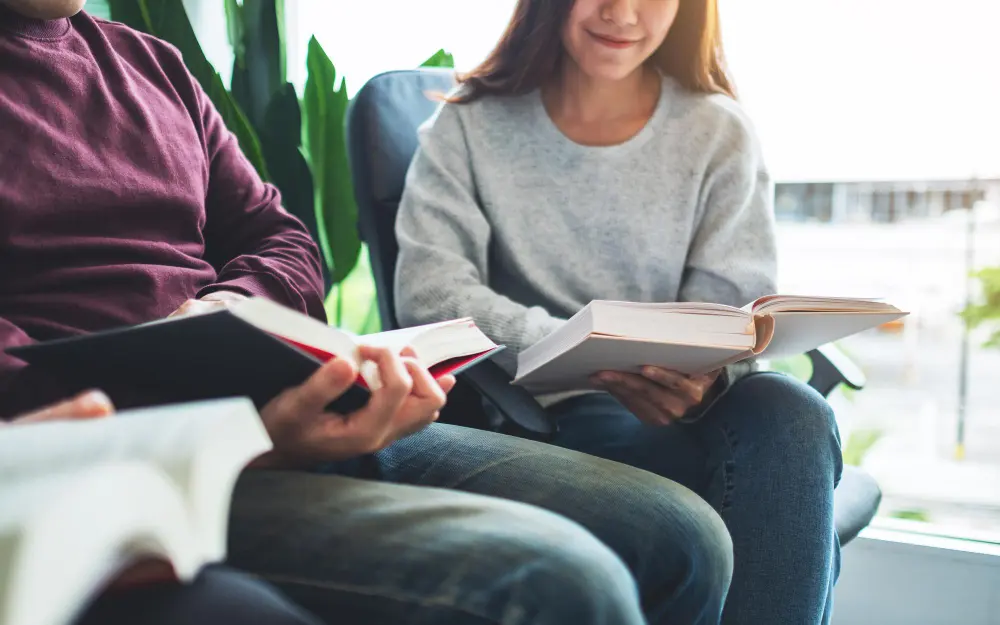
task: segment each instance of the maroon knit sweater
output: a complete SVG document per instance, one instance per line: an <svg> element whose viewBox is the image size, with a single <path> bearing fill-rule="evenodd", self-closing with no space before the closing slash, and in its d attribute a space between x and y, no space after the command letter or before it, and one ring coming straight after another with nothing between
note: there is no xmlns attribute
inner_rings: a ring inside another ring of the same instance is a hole
<svg viewBox="0 0 1000 625"><path fill-rule="evenodd" d="M202 89L187 71L176 48L126 27L81 13L71 18L51 21L28 20L0 6L0 349L162 318L186 301L220 289L263 296L323 319L323 287L318 250L301 223L283 209L277 189L262 182ZM76 391L47 380L20 361L0 352L0 417L56 400Z"/></svg>

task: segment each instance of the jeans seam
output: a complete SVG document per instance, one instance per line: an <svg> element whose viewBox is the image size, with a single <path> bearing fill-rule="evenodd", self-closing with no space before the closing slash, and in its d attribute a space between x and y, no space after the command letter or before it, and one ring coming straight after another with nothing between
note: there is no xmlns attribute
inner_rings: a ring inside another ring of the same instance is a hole
<svg viewBox="0 0 1000 625"><path fill-rule="evenodd" d="M295 585L303 587L333 590L375 597L385 598L402 603L407 603L432 608L447 608L466 615L480 619L485 623L494 624L502 623L502 620L493 619L480 613L439 598L426 598L402 595L385 589L375 589L368 587L302 578L289 576L257 573L257 577L278 585Z"/></svg>
<svg viewBox="0 0 1000 625"><path fill-rule="evenodd" d="M487 471L503 465L508 465L526 458L542 456L548 457L547 455L532 451L526 451L515 455L505 456L476 467L475 469L463 474L456 475L452 481L443 484L442 488L461 489L461 486L481 475ZM444 460L442 459L429 466L425 473L437 468Z"/></svg>
<svg viewBox="0 0 1000 625"><path fill-rule="evenodd" d="M719 426L729 451L729 457L723 463L723 491L719 511L721 515L731 509L732 503L733 493L735 489L735 480L736 464L734 459L736 456L736 448L739 442L736 433L724 424Z"/></svg>

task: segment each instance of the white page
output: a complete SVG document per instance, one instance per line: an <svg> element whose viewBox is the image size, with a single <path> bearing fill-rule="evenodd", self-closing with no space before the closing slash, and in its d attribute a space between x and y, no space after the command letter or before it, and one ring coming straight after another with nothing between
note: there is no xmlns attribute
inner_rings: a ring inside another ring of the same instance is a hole
<svg viewBox="0 0 1000 625"><path fill-rule="evenodd" d="M627 309L641 309L665 312L683 312L742 317L746 314L742 309L723 304L704 302L635 302L604 300L594 300L590 305L597 307Z"/></svg>
<svg viewBox="0 0 1000 625"><path fill-rule="evenodd" d="M607 370L631 372L638 372L642 366L658 366L686 373L700 373L712 370L748 351L742 348L720 348L662 343L651 343L611 337L591 337L576 347L532 371L528 372L519 366L518 377L514 382L534 393L545 393L587 389L591 387L589 377L598 372Z"/></svg>
<svg viewBox="0 0 1000 625"><path fill-rule="evenodd" d="M769 358L779 358L801 354L826 344L904 317L905 313L876 314L875 313L774 313L774 334L761 356Z"/></svg>
<svg viewBox="0 0 1000 625"><path fill-rule="evenodd" d="M732 344L731 335L747 335L752 342L754 334L752 318L746 312L738 315L724 314L709 314L691 311L672 311L653 308L613 308L595 307L593 314L594 321L591 330L594 333L654 341L677 342L712 345L717 344Z"/></svg>
<svg viewBox="0 0 1000 625"><path fill-rule="evenodd" d="M358 367L355 340L352 336L317 319L308 316L264 298L256 297L234 304L229 309L231 313L267 333L297 343L310 346L350 362Z"/></svg>
<svg viewBox="0 0 1000 625"><path fill-rule="evenodd" d="M72 620L93 594L126 566L142 557L158 557L170 561L181 580L190 580L206 562L192 538L184 501L169 479L160 470L140 463L113 463L4 482L0 489L0 625L64 625Z"/></svg>
<svg viewBox="0 0 1000 625"><path fill-rule="evenodd" d="M93 420L57 422L0 428L0 484L12 479L59 470L77 470L97 462L126 461L144 461L158 466L174 481L185 496L192 519L199 531L202 551L220 559L225 551L228 514L231 491L239 472L250 460L271 448L270 440L252 403L245 399L224 399L126 412L114 417Z"/></svg>
<svg viewBox="0 0 1000 625"><path fill-rule="evenodd" d="M758 314L771 314L781 312L873 312L890 313L899 310L879 299L867 298L823 297L813 296L767 296L749 304L744 310L751 310Z"/></svg>
<svg viewBox="0 0 1000 625"><path fill-rule="evenodd" d="M363 336L358 339L361 344L389 348L398 352L407 347L412 347L417 353L419 362L427 368L450 359L482 353L494 349L497 345L482 332L469 317L449 321L407 328Z"/></svg>

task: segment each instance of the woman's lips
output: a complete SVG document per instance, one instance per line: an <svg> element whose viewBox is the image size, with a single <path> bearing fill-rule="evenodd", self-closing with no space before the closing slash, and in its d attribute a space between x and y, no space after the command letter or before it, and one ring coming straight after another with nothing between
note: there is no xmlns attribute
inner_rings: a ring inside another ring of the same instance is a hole
<svg viewBox="0 0 1000 625"><path fill-rule="evenodd" d="M599 43L607 47L615 49L625 49L637 44L639 40L630 40L592 32L588 30L588 34L592 37Z"/></svg>

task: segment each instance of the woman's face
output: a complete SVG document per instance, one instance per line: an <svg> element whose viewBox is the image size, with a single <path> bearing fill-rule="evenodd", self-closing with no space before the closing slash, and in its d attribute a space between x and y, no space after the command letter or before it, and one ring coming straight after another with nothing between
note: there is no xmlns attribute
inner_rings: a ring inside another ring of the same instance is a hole
<svg viewBox="0 0 1000 625"><path fill-rule="evenodd" d="M593 78L619 80L628 76L643 64L662 44L675 20L681 0L576 0L563 33L563 44L569 54L585 74Z"/></svg>

